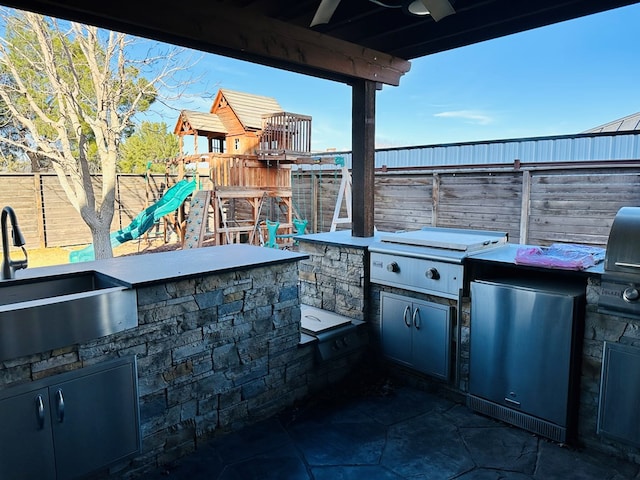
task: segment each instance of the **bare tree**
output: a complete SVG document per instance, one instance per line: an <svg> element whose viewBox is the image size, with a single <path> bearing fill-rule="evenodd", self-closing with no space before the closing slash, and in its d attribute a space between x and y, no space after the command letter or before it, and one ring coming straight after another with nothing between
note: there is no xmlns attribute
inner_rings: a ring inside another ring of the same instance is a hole
<svg viewBox="0 0 640 480"><path fill-rule="evenodd" d="M158 92L183 65L177 60L181 50L173 47L155 56L134 46L135 39L120 33L104 31L91 26L59 21L31 13L2 9L0 16L4 23L5 33L0 43L0 97L12 119L27 132L23 139L0 138L1 141L22 149L29 158L43 157L49 160L68 198L90 229L97 258L113 257L109 233L114 211L117 160L121 141L132 129L132 116L146 110L158 97ZM92 179L92 173L101 172L102 180L99 189Z"/></svg>

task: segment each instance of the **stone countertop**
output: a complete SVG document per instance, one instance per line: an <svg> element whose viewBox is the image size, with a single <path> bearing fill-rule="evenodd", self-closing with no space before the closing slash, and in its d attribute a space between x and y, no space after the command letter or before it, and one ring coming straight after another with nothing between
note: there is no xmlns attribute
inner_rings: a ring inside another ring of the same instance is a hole
<svg viewBox="0 0 640 480"><path fill-rule="evenodd" d="M473 254L467 257L467 261L472 261L493 262L527 268L536 269L542 271L556 271L595 274L600 274L604 273L604 261L593 266L583 270L574 270L544 266L527 265L521 264L516 264L515 260L517 252L519 248L528 247L528 245L512 244L508 244L494 249Z"/></svg>
<svg viewBox="0 0 640 480"><path fill-rule="evenodd" d="M296 236L295 239L299 241L342 246L356 248L367 248L372 243L379 240L379 233L388 233L386 232L381 232L377 233L372 237L358 237L352 236L351 230L343 230L338 231Z"/></svg>
<svg viewBox="0 0 640 480"><path fill-rule="evenodd" d="M88 271L96 271L115 278L133 287L137 287L157 283L195 277L209 274L248 269L273 264L298 261L309 257L305 254L242 244L231 244L221 246L118 257L95 261L27 269L16 272L16 279L31 278Z"/></svg>
<svg viewBox="0 0 640 480"><path fill-rule="evenodd" d="M473 253L467 257L467 261L491 262L531 269L535 269L539 271L560 271L601 275L604 271L604 262L601 262L592 267L582 270L572 270L559 268L530 265L516 264L515 259L518 249L525 247L530 247L530 245L512 244L507 243L506 245L490 250L477 253ZM342 231L330 232L297 236L296 239L300 241L366 249L373 243L380 240L380 236L390 232L378 232L372 237L355 237L351 235L351 230L344 230Z"/></svg>

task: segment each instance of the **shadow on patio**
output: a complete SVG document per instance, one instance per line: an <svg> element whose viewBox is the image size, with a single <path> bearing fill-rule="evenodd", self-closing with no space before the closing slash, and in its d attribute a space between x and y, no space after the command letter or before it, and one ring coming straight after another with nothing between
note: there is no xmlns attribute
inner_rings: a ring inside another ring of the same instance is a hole
<svg viewBox="0 0 640 480"><path fill-rule="evenodd" d="M640 466L595 452L582 451L553 443L530 433L471 412L465 406L391 379L364 374L352 376L340 385L284 412L276 417L227 435L220 436L202 444L196 452L145 478L157 479L222 480L361 480L440 479L489 480L562 479L607 480L640 479Z"/></svg>

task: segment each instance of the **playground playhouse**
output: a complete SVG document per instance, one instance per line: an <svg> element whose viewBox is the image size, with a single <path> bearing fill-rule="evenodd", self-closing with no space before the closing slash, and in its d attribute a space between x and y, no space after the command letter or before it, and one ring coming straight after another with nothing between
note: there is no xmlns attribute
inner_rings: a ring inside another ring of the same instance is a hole
<svg viewBox="0 0 640 480"><path fill-rule="evenodd" d="M347 223L351 221L350 178L347 168L336 159L328 158L319 159L311 156L311 117L283 111L276 99L223 89L218 92L209 113L184 110L180 113L174 131L179 138L180 156L170 162L167 169L177 167L178 182L136 216L129 225L111 234L111 244L115 247L125 242L139 238L160 222L164 223L165 234L170 227L177 232L183 248L197 248L206 245L222 245L232 243L246 243L274 248L291 247L295 236L309 231L308 219L303 219L293 202L292 187L292 167L298 171L304 165L318 165L329 162L341 167L342 177L331 230L339 223ZM71 253L69 260L73 262L92 260L94 256L93 245ZM186 137L193 137L193 154L185 154L185 141ZM343 200L348 217L339 218ZM201 143L206 143L207 152L199 152Z"/></svg>
<svg viewBox="0 0 640 480"><path fill-rule="evenodd" d="M251 243L277 247L290 244L293 235L304 232L307 223L296 211L292 202L291 165L311 162L311 117L283 111L277 101L273 98L221 89L216 96L209 113L181 111L173 133L179 136L181 153L177 161L179 178L191 173L196 179L196 192L192 195L182 237L185 248L196 248L209 239L215 245L230 243ZM193 137L193 155L184 155L185 139L189 136ZM202 137L206 138L207 152L200 153L198 149Z"/></svg>
<svg viewBox="0 0 640 480"><path fill-rule="evenodd" d="M208 113L182 110L173 131L179 137L180 155L167 166L177 170L179 182L134 218L130 225L111 234L112 245L116 246L145 234L153 225L163 222L166 231L170 226L177 232L184 248L196 248L204 245L219 245L231 243L247 243L275 248L287 247L294 243L293 237L309 231L308 220L302 217L294 205L292 191L292 167L297 171L304 165L318 165L322 161L311 156L311 117L283 111L277 101L273 98L220 89ZM347 169L342 165L343 179L334 218L338 215L343 198L350 211L350 183ZM94 259L94 254L92 245L80 251L73 252L69 260L73 262ZM185 154L185 139L192 136L194 153ZM200 152L201 144L206 144L206 152ZM334 219L333 228L337 222L344 223L344 219ZM333 159L322 158L324 163Z"/></svg>

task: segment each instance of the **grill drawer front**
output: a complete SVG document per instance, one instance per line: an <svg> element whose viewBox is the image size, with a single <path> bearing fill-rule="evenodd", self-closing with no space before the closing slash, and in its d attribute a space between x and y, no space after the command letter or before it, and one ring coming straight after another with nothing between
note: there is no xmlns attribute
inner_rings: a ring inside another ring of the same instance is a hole
<svg viewBox="0 0 640 480"><path fill-rule="evenodd" d="M458 299L459 292L463 285L463 275L464 269L463 265L436 261L420 258L415 258L376 252L371 252L370 281L374 283L401 288L451 299Z"/></svg>

